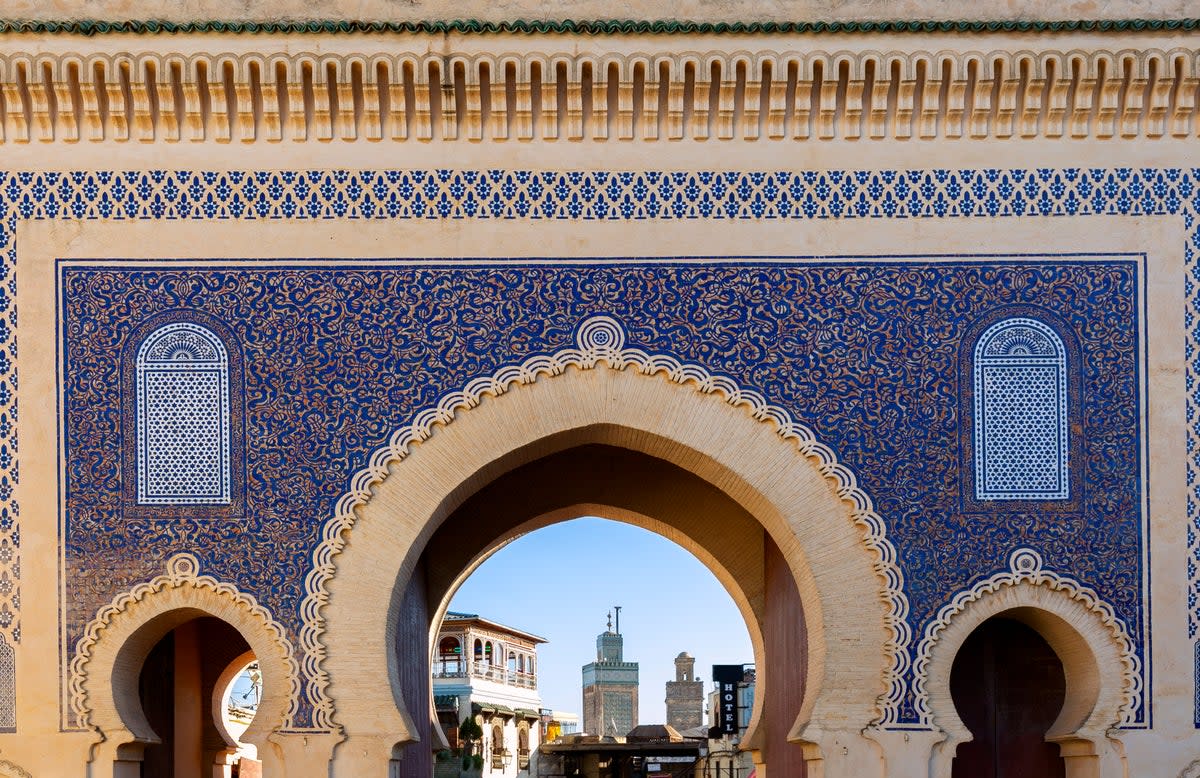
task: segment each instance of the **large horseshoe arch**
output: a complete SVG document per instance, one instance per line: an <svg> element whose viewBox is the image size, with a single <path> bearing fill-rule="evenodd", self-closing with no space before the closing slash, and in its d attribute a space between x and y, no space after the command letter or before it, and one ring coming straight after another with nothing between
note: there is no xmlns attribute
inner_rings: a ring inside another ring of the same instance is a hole
<svg viewBox="0 0 1200 778"><path fill-rule="evenodd" d="M598 362L514 385L459 412L390 467L358 509L333 563L323 615L327 692L346 737L335 757L335 775L381 775L400 744L429 737L429 629L434 615L469 565L523 525L573 517L584 504L667 534L698 555L723 582L745 615L757 652L770 645L771 621L803 625L806 643L800 689L779 687L787 720L767 701L757 737L802 743L805 758L822 758L827 767L870 775L881 769L876 747L860 733L882 715L882 702L896 671L895 576L884 575L878 540L857 516L866 496L829 476L829 468L738 403L684 381ZM654 507L654 491L642 490L641 503L624 504L599 490L565 493L493 513L493 533L457 556L438 553L437 532L448 522L465 521L484 500L472 498L505 479L531 479L529 468L583 468L588 456L616 456L627 469L642 461L665 472L695 500L707 493L739 521L727 527L693 525ZM750 529L777 550L784 581L795 590L795 619L770 614L770 587L780 585L767 564L731 553ZM760 660L760 672L783 677L782 659L767 652ZM418 645L424 657L399 649Z"/></svg>

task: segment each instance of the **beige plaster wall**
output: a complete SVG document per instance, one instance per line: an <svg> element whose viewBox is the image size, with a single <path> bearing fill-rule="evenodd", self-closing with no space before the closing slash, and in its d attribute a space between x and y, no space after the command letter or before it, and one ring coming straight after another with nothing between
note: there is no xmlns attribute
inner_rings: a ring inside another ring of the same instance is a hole
<svg viewBox="0 0 1200 778"><path fill-rule="evenodd" d="M979 2L964 0L685 0L669 4L654 0L560 0L552 4L530 0L448 2L444 0L278 0L49 0L9 0L2 14L7 18L167 19L171 20L317 18L400 20L461 19L509 20L514 19L685 19L703 21L889 20L896 19L1066 19L1179 18L1197 15L1194 3L1183 0L1076 0L1049 3L1041 0L1014 0Z"/></svg>

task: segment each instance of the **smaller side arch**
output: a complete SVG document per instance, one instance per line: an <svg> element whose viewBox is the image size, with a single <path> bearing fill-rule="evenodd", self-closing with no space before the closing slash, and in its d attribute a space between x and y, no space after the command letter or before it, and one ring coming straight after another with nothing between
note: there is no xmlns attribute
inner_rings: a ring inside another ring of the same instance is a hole
<svg viewBox="0 0 1200 778"><path fill-rule="evenodd" d="M232 626L243 636L261 665L264 693L258 713L243 739L263 748L270 733L287 727L295 716L300 686L298 668L286 632L254 598L233 586L199 574L199 562L192 554L181 553L168 560L166 573L121 594L97 613L76 645L76 653L70 664L68 692L71 709L78 723L103 735L105 753L116 755L126 746L157 741L138 700L138 676L146 656L159 640L177 626L199 616L215 616Z"/></svg>
<svg viewBox="0 0 1200 778"><path fill-rule="evenodd" d="M936 746L931 758L931 777L949 777L957 746L973 738L959 716L950 693L951 667L966 638L988 619L1000 615L1022 622L1039 632L1061 660L1066 678L1066 698L1061 712L1047 734L1047 740L1061 744L1063 757L1083 757L1096 765L1096 756L1111 752L1107 744L1109 731L1130 717L1138 702L1141 685L1140 663L1124 625L1094 591L1044 568L1042 557L1033 549L1021 548L1010 554L1008 571L999 573L963 592L941 610L927 628L917 652L915 692L917 709L923 722L941 730L947 738Z"/></svg>

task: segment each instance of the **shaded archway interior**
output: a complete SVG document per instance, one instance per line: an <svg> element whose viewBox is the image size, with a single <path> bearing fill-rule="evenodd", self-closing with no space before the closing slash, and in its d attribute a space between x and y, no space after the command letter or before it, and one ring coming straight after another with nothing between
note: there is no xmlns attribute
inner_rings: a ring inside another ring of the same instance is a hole
<svg viewBox="0 0 1200 778"><path fill-rule="evenodd" d="M974 739L958 746L952 769L953 778L1064 778L1066 767L1057 743L1046 742L1046 736L1062 710L1066 694L1066 676L1063 664L1048 642L1032 627L1018 620L999 616L987 620L974 630L960 648L951 671L951 694L958 713Z"/></svg>
<svg viewBox="0 0 1200 778"><path fill-rule="evenodd" d="M786 741L804 697L808 645L800 598L791 569L762 524L727 494L704 479L670 462L630 449L608 444L584 444L561 450L502 472L461 500L431 536L400 599L396 633L397 665L404 703L410 711L430 711L429 637L434 621L467 572L506 541L538 527L584 515L577 508L588 505L599 515L645 526L695 554L723 584L744 615L755 647L759 678L756 720L751 725L759 755L780 775L803 776L804 768L800 747ZM404 776L428 776L430 768L418 763L428 760L438 735L428 716L416 716L417 735L425 745L407 749L399 763Z"/></svg>
<svg viewBox="0 0 1200 778"><path fill-rule="evenodd" d="M250 654L249 644L235 627L216 617L200 616L174 626L155 643L139 667L138 694L143 720L152 732L154 742L147 743L142 752L141 774L149 778L207 778L225 754L237 746L219 724L221 711L214 708L214 692L221 683L231 663Z"/></svg>

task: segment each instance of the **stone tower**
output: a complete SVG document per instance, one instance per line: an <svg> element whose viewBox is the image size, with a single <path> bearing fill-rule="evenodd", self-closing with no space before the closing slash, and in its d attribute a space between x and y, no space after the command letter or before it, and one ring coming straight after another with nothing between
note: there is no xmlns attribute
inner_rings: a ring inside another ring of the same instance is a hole
<svg viewBox="0 0 1200 778"><path fill-rule="evenodd" d="M666 682L666 710L667 724L680 731L700 726L703 721L703 702L704 694L703 683L696 679L694 671L695 659L685 651L679 654L674 660L676 671L675 680Z"/></svg>
<svg viewBox="0 0 1200 778"><path fill-rule="evenodd" d="M623 638L619 631L619 608L617 608L617 625L614 631L611 612L606 631L598 636L596 661L583 666L583 728L586 733L604 736L623 736L638 724L638 663L623 661Z"/></svg>

